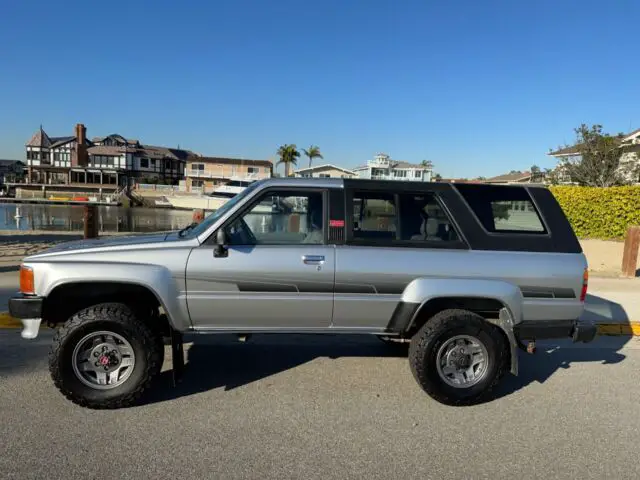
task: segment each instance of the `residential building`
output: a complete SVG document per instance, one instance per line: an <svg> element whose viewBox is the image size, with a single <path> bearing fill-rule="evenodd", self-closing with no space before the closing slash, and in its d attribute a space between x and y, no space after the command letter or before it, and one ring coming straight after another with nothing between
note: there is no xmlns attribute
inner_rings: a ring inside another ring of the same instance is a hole
<svg viewBox="0 0 640 480"><path fill-rule="evenodd" d="M27 183L58 184L87 184L120 186L137 183L158 182L177 184L183 176L187 156L194 154L187 150L140 144L138 140L127 139L120 134L113 134L88 140L86 136L86 126L77 123L74 136L50 137L41 127L26 144L27 176Z"/></svg>
<svg viewBox="0 0 640 480"><path fill-rule="evenodd" d="M483 180L482 183L495 184L503 184L536 183L541 182L543 176L542 172L534 176L531 172L527 171L523 172L517 171L518 172L512 171L512 172L489 178Z"/></svg>
<svg viewBox="0 0 640 480"><path fill-rule="evenodd" d="M373 159L368 161L366 165L360 166L353 169L359 178L385 180L398 180L428 182L432 181L432 167L419 164L413 164L408 162L392 160L387 154L378 154Z"/></svg>
<svg viewBox="0 0 640 480"><path fill-rule="evenodd" d="M216 157L208 157L192 155L186 160L185 181L186 192L199 192L210 193L217 187L224 185L232 181L237 182L249 182L272 177L273 171L273 162L266 160L252 160Z"/></svg>
<svg viewBox="0 0 640 480"><path fill-rule="evenodd" d="M18 160L0 159L0 185L9 182L14 182L22 178L24 174L25 165L24 162Z"/></svg>
<svg viewBox="0 0 640 480"><path fill-rule="evenodd" d="M619 137L620 159L620 165L622 169L628 167L632 164L637 167L640 166L640 128ZM571 160L580 158L580 145L572 145L548 153L547 155L554 157L561 162L563 160ZM555 169L558 180L562 183L571 183L571 179L567 175L562 163L560 163ZM628 182L640 183L640 179L638 173L639 169L627 168L628 174L636 176L627 178Z"/></svg>
<svg viewBox="0 0 640 480"><path fill-rule="evenodd" d="M358 176L356 172L337 166L330 164L321 165L300 169L294 172L294 176L299 177L312 178L352 178Z"/></svg>

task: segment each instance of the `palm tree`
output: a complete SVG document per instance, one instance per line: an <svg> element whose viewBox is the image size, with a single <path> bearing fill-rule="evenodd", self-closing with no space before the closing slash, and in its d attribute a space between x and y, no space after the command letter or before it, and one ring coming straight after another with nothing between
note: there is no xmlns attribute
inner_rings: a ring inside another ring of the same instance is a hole
<svg viewBox="0 0 640 480"><path fill-rule="evenodd" d="M300 156L300 152L297 150L297 146L294 144L286 144L279 147L277 153L280 159L276 165L283 164L285 165L285 177L288 177L290 175L291 165L297 165L297 160Z"/></svg>
<svg viewBox="0 0 640 480"><path fill-rule="evenodd" d="M318 146L317 146L311 145L307 151L307 149L303 149L303 154L309 158L309 168L311 168L313 159L318 158L323 159L323 157Z"/></svg>

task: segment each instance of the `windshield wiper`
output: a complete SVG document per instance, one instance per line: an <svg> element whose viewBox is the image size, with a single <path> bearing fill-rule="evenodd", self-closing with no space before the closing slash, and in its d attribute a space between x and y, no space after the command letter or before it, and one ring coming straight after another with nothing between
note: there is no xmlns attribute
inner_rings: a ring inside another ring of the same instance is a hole
<svg viewBox="0 0 640 480"><path fill-rule="evenodd" d="M190 230L196 227L198 224L197 222L193 222L178 232L179 237L181 237L185 234Z"/></svg>

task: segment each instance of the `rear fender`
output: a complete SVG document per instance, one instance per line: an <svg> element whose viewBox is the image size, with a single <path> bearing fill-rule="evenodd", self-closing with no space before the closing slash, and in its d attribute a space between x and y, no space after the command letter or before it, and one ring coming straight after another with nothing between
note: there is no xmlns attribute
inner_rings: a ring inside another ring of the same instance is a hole
<svg viewBox="0 0 640 480"><path fill-rule="evenodd" d="M389 330L398 333L402 334L408 331L416 321L421 311L429 302L448 298L483 299L495 300L502 305L496 318L487 318L486 320L502 329L510 344L511 372L515 375L518 370L517 353L518 345L514 332L514 326L522 321L522 309L523 299L521 291L516 285L501 280L420 278L414 280L405 288L399 304L389 325Z"/></svg>

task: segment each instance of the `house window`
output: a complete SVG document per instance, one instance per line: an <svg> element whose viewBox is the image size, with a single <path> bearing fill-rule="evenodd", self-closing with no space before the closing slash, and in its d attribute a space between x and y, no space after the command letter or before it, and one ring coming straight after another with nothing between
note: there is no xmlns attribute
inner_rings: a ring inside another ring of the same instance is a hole
<svg viewBox="0 0 640 480"><path fill-rule="evenodd" d="M414 177L417 178L421 178L422 176L422 171L420 170L415 170L414 173Z"/></svg>
<svg viewBox="0 0 640 480"><path fill-rule="evenodd" d="M202 188L204 184L204 181L202 180L192 180L192 187L198 188Z"/></svg>
<svg viewBox="0 0 640 480"><path fill-rule="evenodd" d="M143 168L149 168L149 159L145 158L141 158L143 159L140 159L140 167Z"/></svg>
<svg viewBox="0 0 640 480"><path fill-rule="evenodd" d="M259 172L259 168L257 167L248 167L247 170L249 175L254 174L258 174Z"/></svg>
<svg viewBox="0 0 640 480"><path fill-rule="evenodd" d="M394 170L393 172L393 176L396 178L403 178L407 177L407 171L405 170Z"/></svg>
<svg viewBox="0 0 640 480"><path fill-rule="evenodd" d="M318 177L321 178L330 178L330 174L319 174Z"/></svg>
<svg viewBox="0 0 640 480"><path fill-rule="evenodd" d="M166 160L165 163L165 168L166 170L170 170L172 168L172 164L171 160Z"/></svg>
<svg viewBox="0 0 640 480"><path fill-rule="evenodd" d="M204 164L200 163L194 163L192 164L191 165L191 173L197 175L204 172Z"/></svg>

